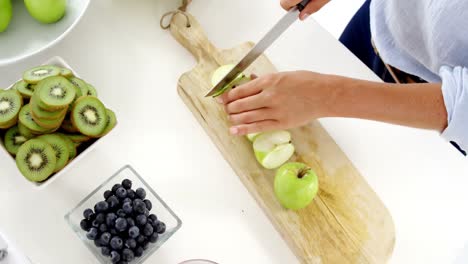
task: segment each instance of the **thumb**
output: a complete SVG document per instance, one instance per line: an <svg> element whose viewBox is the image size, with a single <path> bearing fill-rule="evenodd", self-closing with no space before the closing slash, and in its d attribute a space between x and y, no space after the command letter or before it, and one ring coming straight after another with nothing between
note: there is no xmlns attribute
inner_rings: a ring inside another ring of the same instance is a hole
<svg viewBox="0 0 468 264"><path fill-rule="evenodd" d="M301 20L305 20L306 18L312 14L316 13L318 11L325 5L329 2L331 1L329 0L312 0L304 9L300 14L300 18Z"/></svg>
<svg viewBox="0 0 468 264"><path fill-rule="evenodd" d="M287 11L301 2L301 0L280 0L280 3L283 9L285 9Z"/></svg>

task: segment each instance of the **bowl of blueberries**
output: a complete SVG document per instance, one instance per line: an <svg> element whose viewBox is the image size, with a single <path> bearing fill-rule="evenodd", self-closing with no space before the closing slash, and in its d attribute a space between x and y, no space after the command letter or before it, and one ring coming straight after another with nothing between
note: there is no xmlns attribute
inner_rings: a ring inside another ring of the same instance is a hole
<svg viewBox="0 0 468 264"><path fill-rule="evenodd" d="M64 217L73 230L102 264L114 263L121 264L141 264L158 249L181 227L182 223L178 216L171 209L144 180L130 165L126 165L102 184L86 197Z"/></svg>

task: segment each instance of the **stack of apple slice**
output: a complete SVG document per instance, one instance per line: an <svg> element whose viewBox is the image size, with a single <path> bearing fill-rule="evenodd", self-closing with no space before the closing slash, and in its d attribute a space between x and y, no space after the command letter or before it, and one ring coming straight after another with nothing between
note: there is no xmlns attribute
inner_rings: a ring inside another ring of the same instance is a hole
<svg viewBox="0 0 468 264"><path fill-rule="evenodd" d="M315 197L318 191L318 178L314 170L305 164L296 162L288 162L295 152L295 148L291 140L291 132L284 130L278 130L259 133L248 134L247 137L252 143L256 159L265 169L275 169L279 168L276 174L274 182L274 188L275 194L281 205L289 209L296 210L301 209L310 204ZM243 84L251 80L249 77L242 73L238 76L230 83L213 96L216 97L231 89ZM211 82L214 87L235 65L229 64L220 67L213 73Z"/></svg>

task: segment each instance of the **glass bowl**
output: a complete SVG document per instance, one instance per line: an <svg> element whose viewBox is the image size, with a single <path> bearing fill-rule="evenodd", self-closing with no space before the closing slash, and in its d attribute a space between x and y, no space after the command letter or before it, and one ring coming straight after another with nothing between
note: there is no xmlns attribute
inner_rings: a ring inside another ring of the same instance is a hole
<svg viewBox="0 0 468 264"><path fill-rule="evenodd" d="M83 213L85 209L89 208L93 209L95 204L100 201L104 200L103 194L106 190L110 190L114 184L120 183L125 179L130 179L132 182L132 190L141 187L146 190L146 198L152 202L152 209L150 213L155 214L159 220L166 224L166 232L160 235L157 243L150 243L148 247L144 252L142 256L133 260L130 264L141 264L150 256L160 248L176 231L180 229L182 222L176 214L172 210L158 195L144 180L130 165L126 165L99 186L86 197L73 209L69 213L65 215L65 219L76 234L102 264L106 264L111 263L110 257L102 256L100 248L96 247L93 241L87 239L86 232L81 229L80 222L83 218Z"/></svg>

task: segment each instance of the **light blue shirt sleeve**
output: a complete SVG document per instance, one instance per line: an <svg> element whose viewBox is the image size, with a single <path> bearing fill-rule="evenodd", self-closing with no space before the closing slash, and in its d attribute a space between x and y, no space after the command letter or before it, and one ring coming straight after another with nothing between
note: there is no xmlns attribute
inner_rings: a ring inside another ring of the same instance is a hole
<svg viewBox="0 0 468 264"><path fill-rule="evenodd" d="M447 118L448 126L442 133L442 137L449 141L454 141L464 150L468 150L468 69L460 66L454 67L442 66L439 72L442 80L442 92L447 112Z"/></svg>

